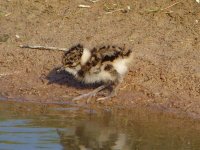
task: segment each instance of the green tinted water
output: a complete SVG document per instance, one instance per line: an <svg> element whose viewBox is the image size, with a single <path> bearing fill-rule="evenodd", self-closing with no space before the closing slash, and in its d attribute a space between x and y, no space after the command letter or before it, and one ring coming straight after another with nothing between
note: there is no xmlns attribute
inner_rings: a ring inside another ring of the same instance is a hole
<svg viewBox="0 0 200 150"><path fill-rule="evenodd" d="M78 107L73 106L32 104L11 102L4 102L0 102L0 150L62 150L60 149L68 150L190 150L188 149L195 150L200 149L200 130L198 122L185 119L180 119L174 118L160 114L152 113L142 110L123 110L115 109L109 110L107 107L105 111L97 112L88 108Z"/></svg>

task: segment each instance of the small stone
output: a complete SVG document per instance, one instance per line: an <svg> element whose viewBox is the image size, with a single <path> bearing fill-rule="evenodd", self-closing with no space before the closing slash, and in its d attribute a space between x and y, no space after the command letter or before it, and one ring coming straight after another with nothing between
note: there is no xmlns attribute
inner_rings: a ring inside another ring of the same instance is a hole
<svg viewBox="0 0 200 150"><path fill-rule="evenodd" d="M16 34L15 36L18 40L20 37L20 36Z"/></svg>

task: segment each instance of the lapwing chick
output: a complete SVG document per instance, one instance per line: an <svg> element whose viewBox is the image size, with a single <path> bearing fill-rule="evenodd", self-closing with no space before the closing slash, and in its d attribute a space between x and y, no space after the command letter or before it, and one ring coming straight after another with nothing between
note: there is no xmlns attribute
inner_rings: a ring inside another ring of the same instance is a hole
<svg viewBox="0 0 200 150"><path fill-rule="evenodd" d="M131 49L127 49L124 45L124 47L112 46L107 46L95 47L92 49L88 49L83 47L83 45L79 44L77 45L72 47L63 55L62 62L63 66L62 68L67 72L74 76L75 79L85 84L89 84L102 83L99 87L95 89L91 92L73 98L73 100L78 100L87 97L92 98L90 97L94 96L100 91L104 89L109 87L112 89L109 95L105 97L100 98L97 100L102 100L110 98L116 95L119 84L122 82L125 75L128 71L130 66L133 59L133 54Z"/></svg>

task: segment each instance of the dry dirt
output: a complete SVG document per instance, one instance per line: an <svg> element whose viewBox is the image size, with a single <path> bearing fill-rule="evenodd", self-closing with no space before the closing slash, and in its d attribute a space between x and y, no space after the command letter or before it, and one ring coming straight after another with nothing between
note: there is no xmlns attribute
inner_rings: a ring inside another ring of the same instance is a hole
<svg viewBox="0 0 200 150"><path fill-rule="evenodd" d="M0 0L0 93L1 97L19 100L43 102L68 102L69 96L77 95L92 90L78 85L78 83L71 84L71 78L62 73L57 75L54 70L61 65L62 51L50 51L26 49L19 48L20 44L44 45L49 46L64 47L68 48L75 44L80 43L89 48L99 45L106 44L123 45L132 48L134 52L134 62L132 67L121 87L117 97L109 101L104 101L102 105L92 99L92 104L105 106L139 107L143 108L143 106L153 109L158 109L162 111L188 115L192 117L199 118L200 114L200 39L199 35L200 31L200 5L194 0L183 0L179 2L172 0L155 0L151 1L147 0L140 1L124 0L100 0L94 3L88 0L24 0ZM90 8L79 8L79 4L90 5Z"/></svg>

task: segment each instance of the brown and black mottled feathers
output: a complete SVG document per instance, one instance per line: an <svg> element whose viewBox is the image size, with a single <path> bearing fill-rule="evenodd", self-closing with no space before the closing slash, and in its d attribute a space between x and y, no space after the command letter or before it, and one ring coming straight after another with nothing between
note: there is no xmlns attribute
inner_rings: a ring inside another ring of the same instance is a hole
<svg viewBox="0 0 200 150"><path fill-rule="evenodd" d="M126 49L125 46L121 47L116 46L112 46L108 45L109 46L105 46L97 47L96 49L96 47L91 50L91 57L87 63L85 65L87 66L83 67L88 69L88 68L96 66L98 63L102 63L108 61L112 62L113 61L116 59L121 57L122 58L129 57L132 51L130 49ZM79 44L70 48L69 51L65 52L65 53L62 60L63 65L70 64L71 64L75 61L79 62L83 53L83 49L84 49L83 45Z"/></svg>
<svg viewBox="0 0 200 150"><path fill-rule="evenodd" d="M92 68L95 68L96 73L98 73L99 70L100 72L100 68L102 64L102 63L107 62L112 62L117 59L119 58L123 58L128 57L131 53L132 51L130 49L126 49L124 45L124 47L111 46L107 45L109 46L104 46L97 48L93 48L91 51L92 54L90 59L83 67L82 65L80 72L79 70L79 74L83 76L85 73L86 72ZM105 68L106 71L111 70L112 67L113 69L112 65L107 65Z"/></svg>
<svg viewBox="0 0 200 150"><path fill-rule="evenodd" d="M68 51L64 53L62 60L64 70L68 72L73 74L76 78L79 78L79 80L82 80L87 76L91 75L93 78L95 74L104 80L107 77L102 77L100 73L102 71L109 72L113 77L117 77L119 73L120 72L117 72L115 67L117 62L119 67L121 61L124 59L128 58L126 61L128 62L130 58L132 51L124 46L123 47L113 46L107 46L95 47L92 49L88 51L81 44L71 47ZM81 59L82 61L84 56L83 54L85 50L86 50L87 54L88 52L91 54L87 55L90 57L86 60L86 63L81 63ZM121 68L123 68L125 64L122 64Z"/></svg>
<svg viewBox="0 0 200 150"><path fill-rule="evenodd" d="M78 44L74 46L69 49L69 51L65 52L65 53L62 58L62 63L63 65L70 64L71 64L75 61L76 61L78 62L81 58L83 51L84 47L82 46L84 45Z"/></svg>
<svg viewBox="0 0 200 150"><path fill-rule="evenodd" d="M111 62L116 59L121 57L122 58L130 56L130 55L132 51L130 49L126 49L124 45L124 47L111 46L109 45L107 46L103 46L99 48L95 48L92 50L94 57L96 54L96 57L100 59L103 62L107 61L111 61Z"/></svg>

